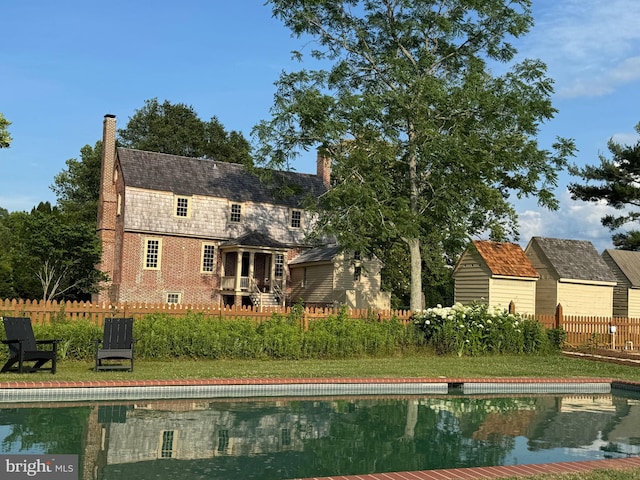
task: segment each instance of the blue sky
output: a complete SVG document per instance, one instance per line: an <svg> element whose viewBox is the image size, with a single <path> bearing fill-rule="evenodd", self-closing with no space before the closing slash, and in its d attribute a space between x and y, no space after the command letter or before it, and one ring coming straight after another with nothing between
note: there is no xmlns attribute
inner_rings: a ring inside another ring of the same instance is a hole
<svg viewBox="0 0 640 480"><path fill-rule="evenodd" d="M197 0L140 2L117 0L100 3L83 0L27 0L19 2L4 2L2 9L3 40L0 44L0 110L11 123L12 147L0 150L0 206L10 211L29 210L40 201L56 201L50 187L56 174L64 169L66 159L79 157L80 148L100 139L104 114L116 114L119 128L150 98L191 105L204 121L216 115L228 130L241 130L248 138L252 127L268 116L279 72L302 67L291 59L290 51L303 47L259 0ZM633 127L640 121L640 2L636 0L533 0L536 25L529 35L516 41L520 56L540 58L548 65L548 74L556 80L554 104L560 113L543 127L539 140L542 147L549 148L557 135L574 139L579 151L574 161L579 165L596 164L600 153L608 155L606 144L610 138L630 145L639 140ZM572 179L563 173L556 194L561 201L561 209L555 213L536 208L535 200L517 203L521 226L521 243L526 244L532 235L591 240L598 249L610 248L610 233L599 224L606 210L604 206L571 201L565 187ZM315 172L315 154L302 157L295 167L300 172Z"/></svg>

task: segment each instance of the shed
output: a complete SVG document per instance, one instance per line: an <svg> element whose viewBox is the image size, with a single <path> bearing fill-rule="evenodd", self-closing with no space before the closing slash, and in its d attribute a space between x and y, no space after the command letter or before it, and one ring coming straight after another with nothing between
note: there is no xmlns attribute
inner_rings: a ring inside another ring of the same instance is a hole
<svg viewBox="0 0 640 480"><path fill-rule="evenodd" d="M381 276L382 262L375 257L362 258L358 252L343 253L337 245L328 245L314 248L304 252L289 262L289 268L291 279L291 300L293 304L300 300L306 305L323 307L327 306L344 305L350 308L359 309L371 309L390 310L390 294L381 290Z"/></svg>
<svg viewBox="0 0 640 480"><path fill-rule="evenodd" d="M520 246L512 243L485 241L474 241L465 251L454 268L453 274L454 282L454 294L455 302L466 304L474 302L478 302L501 308L507 309L513 300L517 313L528 314L535 314L536 296L536 283L538 279L538 274Z"/></svg>
<svg viewBox="0 0 640 480"><path fill-rule="evenodd" d="M636 251L631 251L608 249L602 253L602 257L609 267L616 278L618 284L614 287L613 298L613 316L632 318L636 318L640 317L640 252Z"/></svg>
<svg viewBox="0 0 640 480"><path fill-rule="evenodd" d="M551 315L555 313L558 304L562 304L564 315L611 316L613 311L613 290L616 283L615 276L590 241L539 237L533 237L525 249L526 254L540 276L536 286L536 315Z"/></svg>

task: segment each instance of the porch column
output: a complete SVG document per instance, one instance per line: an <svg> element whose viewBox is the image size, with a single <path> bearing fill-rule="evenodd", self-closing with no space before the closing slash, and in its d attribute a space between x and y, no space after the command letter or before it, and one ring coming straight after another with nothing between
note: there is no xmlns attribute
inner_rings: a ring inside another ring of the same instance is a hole
<svg viewBox="0 0 640 480"><path fill-rule="evenodd" d="M235 275L235 291L237 295L241 290L241 282L242 262L243 252L240 248L237 253L237 259Z"/></svg>
<svg viewBox="0 0 640 480"><path fill-rule="evenodd" d="M251 290L251 282L255 282L254 276L254 272L255 252L251 251L249 255L249 267L248 271L249 283L249 290Z"/></svg>
<svg viewBox="0 0 640 480"><path fill-rule="evenodd" d="M273 287L275 280L276 282L275 274L275 270L276 254L272 252L271 256L271 260L269 280L269 293L273 293Z"/></svg>

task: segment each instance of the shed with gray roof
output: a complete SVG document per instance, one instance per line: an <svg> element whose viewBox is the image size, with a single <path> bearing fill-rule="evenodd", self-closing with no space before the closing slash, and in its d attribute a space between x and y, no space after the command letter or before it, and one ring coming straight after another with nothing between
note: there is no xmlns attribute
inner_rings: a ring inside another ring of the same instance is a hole
<svg viewBox="0 0 640 480"><path fill-rule="evenodd" d="M616 277L617 284L614 289L613 300L613 315L619 317L636 318L640 318L640 252L608 249L602 253L602 257Z"/></svg>
<svg viewBox="0 0 640 480"><path fill-rule="evenodd" d="M540 276L536 286L536 315L551 315L555 313L558 304L562 305L563 313L567 315L601 316L610 317L613 312L613 290L616 284L616 277L590 241L539 237L533 237L525 249L525 253Z"/></svg>

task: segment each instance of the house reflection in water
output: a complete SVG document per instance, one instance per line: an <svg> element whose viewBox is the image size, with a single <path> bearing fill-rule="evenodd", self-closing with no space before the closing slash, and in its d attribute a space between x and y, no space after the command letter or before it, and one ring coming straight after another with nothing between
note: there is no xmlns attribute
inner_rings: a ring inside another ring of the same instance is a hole
<svg viewBox="0 0 640 480"><path fill-rule="evenodd" d="M613 395L489 397L435 395L430 397L383 398L379 397L309 399L191 400L150 401L118 404L61 404L59 408L29 404L3 406L0 410L0 443L6 453L33 452L35 444L45 453L79 453L83 480L107 480L129 478L166 480L176 478L202 479L221 478L227 480L256 478L260 480L513 464L526 458L525 464L640 455L640 401L630 397Z"/></svg>

